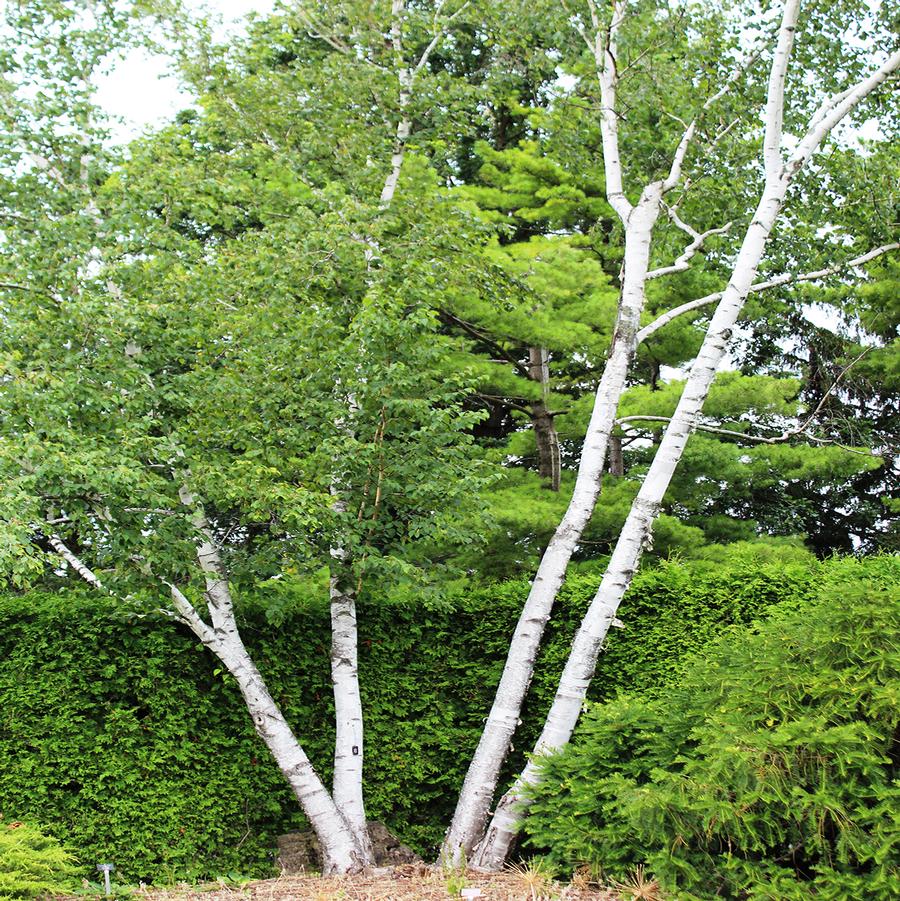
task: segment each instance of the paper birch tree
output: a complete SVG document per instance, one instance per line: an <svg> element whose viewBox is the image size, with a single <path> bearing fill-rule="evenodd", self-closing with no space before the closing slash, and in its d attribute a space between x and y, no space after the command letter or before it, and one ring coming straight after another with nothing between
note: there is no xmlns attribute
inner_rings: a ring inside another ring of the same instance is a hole
<svg viewBox="0 0 900 901"><path fill-rule="evenodd" d="M662 210L664 196L681 183L686 157L698 127L696 118L688 123L675 150L667 175L643 187L634 206L626 196L618 135L619 119L616 90L622 67L618 57L618 36L629 13L629 3L614 3L609 21L603 21L598 5L588 2L588 20L573 15L574 23L594 58L602 97L601 121L607 197L626 227L619 320L585 443L572 504L544 556L515 633L492 711L473 759L442 853L449 861L466 857L477 866L495 869L504 864L522 812L522 788L536 779L536 767L530 763L498 806L484 835L482 830L527 688L540 638L572 552L595 504L608 442L631 357L639 337L639 322L647 281L687 266L707 234L685 227L692 240L675 264L651 270L649 263L653 228ZM570 740L604 639L647 542L674 469L694 428L746 297L752 291L756 272L792 181L838 123L900 67L900 53L890 53L861 80L824 99L807 122L805 133L796 146L790 146L783 135L787 70L799 13L799 2L787 0L773 49L764 111L763 160L765 183L721 298L677 408L627 520L597 594L577 634L554 701L534 751L535 755L551 751ZM704 111L714 105L740 76L744 66L739 66L703 104Z"/></svg>
<svg viewBox="0 0 900 901"><path fill-rule="evenodd" d="M410 559L416 536L468 540L454 513L475 483L469 431L474 416L462 410L464 381L436 378L447 343L433 336L439 324L419 290L423 261L438 256L446 265L428 270L437 291L474 275L445 242L467 232L477 242L480 225L462 215L449 233L428 178L419 179L415 206L404 209L399 240L421 247L422 255L389 256L385 236L397 239L396 221L373 222L392 198L329 190L327 180L304 179L271 131L265 144L236 137L224 148L218 122L190 115L133 149L127 164L102 148L102 119L92 107L90 74L110 48L107 34L90 29L92 11L34 3L11 17L34 54L15 58L4 94L3 238L10 251L3 262L2 359L3 562L9 577L25 585L44 565L63 566L93 587L181 622L219 659L236 682L254 723L322 843L326 871L347 872L370 865L361 788L362 733L355 656L355 596L368 578L418 579L430 566ZM335 547L346 551L342 574L353 591L338 591L335 680L338 720L334 793L330 793L279 709L243 643L235 614L234 588L300 570L313 575L335 560ZM221 60L210 50L192 74L202 84ZM76 15L85 15L84 47L62 30ZM240 100L227 92L207 102L233 112ZM339 505L334 503L334 472L350 486ZM84 91L70 91L68 73L78 64ZM386 181L402 161L395 153L380 175ZM327 137L303 149L328 155ZM56 131L61 112L71 113L73 127ZM302 78L295 80L296 104L303 109ZM236 158L250 175L234 178ZM353 396L353 429L344 428Z"/></svg>

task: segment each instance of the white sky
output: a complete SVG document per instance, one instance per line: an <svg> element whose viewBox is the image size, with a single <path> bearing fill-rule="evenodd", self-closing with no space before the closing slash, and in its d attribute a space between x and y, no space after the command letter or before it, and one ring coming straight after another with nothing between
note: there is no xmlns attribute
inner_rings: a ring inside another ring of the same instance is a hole
<svg viewBox="0 0 900 901"><path fill-rule="evenodd" d="M97 101L108 113L123 120L121 125L113 128L114 141L123 143L141 134L145 129L165 122L188 103L187 97L179 91L176 79L168 73L168 60L144 51L132 51L105 76L97 80ZM207 9L223 21L218 33L222 35L242 28L242 18L251 12L266 14L273 9L275 0L210 0L204 3L199 0L189 0L188 6L196 10Z"/></svg>

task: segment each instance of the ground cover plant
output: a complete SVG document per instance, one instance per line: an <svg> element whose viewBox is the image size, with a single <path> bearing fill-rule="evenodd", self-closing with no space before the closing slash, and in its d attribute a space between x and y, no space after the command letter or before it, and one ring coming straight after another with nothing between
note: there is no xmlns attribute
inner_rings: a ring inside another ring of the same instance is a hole
<svg viewBox="0 0 900 901"><path fill-rule="evenodd" d="M0 900L5 901L18 901L22 899L36 899L66 893L74 887L77 867L73 859L56 840L46 835L34 824L13 820L0 820Z"/></svg>

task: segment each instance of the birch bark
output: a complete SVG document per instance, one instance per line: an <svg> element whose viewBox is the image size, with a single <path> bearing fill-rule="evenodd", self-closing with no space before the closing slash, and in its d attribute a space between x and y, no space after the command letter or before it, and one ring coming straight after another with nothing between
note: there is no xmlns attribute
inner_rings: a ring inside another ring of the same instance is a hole
<svg viewBox="0 0 900 901"><path fill-rule="evenodd" d="M684 156L695 126L689 125L677 149L667 178L646 185L634 207L624 193L618 138L618 115L616 109L616 39L627 1L616 0L608 27L602 29L595 5L591 5L595 36L582 35L595 57L603 104L601 123L607 198L625 227L625 245L620 300L610 352L597 391L570 503L543 555L513 635L497 693L467 774L441 852L441 860L456 865L470 857L483 832L497 785L500 769L507 755L533 673L535 661L544 630L571 559L597 502L610 435L615 423L617 408L634 354L648 276L652 233L661 213L663 196L680 182Z"/></svg>
<svg viewBox="0 0 900 901"><path fill-rule="evenodd" d="M325 873L346 873L359 871L369 865L369 860L358 846L355 835L320 779L273 698L248 653L230 614L211 629L197 616L192 618L182 601L175 602L181 618L219 659L235 679L253 721L257 733L266 745L301 806L322 846Z"/></svg>
<svg viewBox="0 0 900 901"><path fill-rule="evenodd" d="M792 179L831 130L860 101L900 67L900 52L893 55L869 78L825 104L811 121L808 133L792 156L784 162L781 137L785 78L799 10L799 0L787 0L769 80L764 148L766 183L753 218L747 230L730 279L717 308L678 405L619 538L601 585L576 635L550 711L530 761L507 794L500 801L490 825L471 862L476 866L494 870L503 866L526 806L522 790L540 780L539 769L533 758L561 747L568 741L576 724L604 641L645 546L649 543L653 525L670 481L698 418L744 303L750 291L768 239L779 214Z"/></svg>
<svg viewBox="0 0 900 901"><path fill-rule="evenodd" d="M535 756L553 751L568 742L580 714L602 645L622 597L629 585L659 509L664 494L724 352L733 326L746 294L743 285L749 288L768 236L780 208L786 186L779 183L770 196L764 196L741 252L733 279L726 292L730 299L727 318L717 310L706 340L693 366L687 387L624 526L599 589L576 635L551 708L533 752ZM472 862L476 866L495 871L503 866L522 816L523 790L538 781L537 765L531 760L514 785L499 802L482 844L476 849ZM684 400L688 396L696 399L690 414Z"/></svg>
<svg viewBox="0 0 900 901"><path fill-rule="evenodd" d="M354 833L363 857L368 865L372 863L372 850L368 830L363 791L364 744L364 726L358 667L358 638L356 596L346 552L343 548L331 548L332 561L330 578L331 667L335 713L335 741L332 791L334 802Z"/></svg>
<svg viewBox="0 0 900 901"><path fill-rule="evenodd" d="M330 602L332 635L331 666L335 712L334 773L332 787L334 802L354 832L362 857L368 865L373 861L365 807L363 785L364 755L364 725L358 667L357 589L353 583L352 562L345 542L331 547ZM407 7L406 0L392 0L390 37L399 90L398 101L399 115L389 167L380 196L381 207L386 210L394 200L412 126L409 110L416 80L449 25L466 7L466 2L438 27L436 19L435 34L414 65L406 62L403 38L403 23ZM334 511L342 516L347 509L342 478L333 479ZM352 396L348 401L349 414L348 433L352 433L352 420L357 408Z"/></svg>
<svg viewBox="0 0 900 901"><path fill-rule="evenodd" d="M323 850L324 868L330 872L354 872L370 865L370 855L361 843L345 813L323 785L270 693L261 675L247 652L237 626L227 575L203 509L197 505L190 490L185 486L180 491L180 498L183 505L193 510L193 524L201 538L197 551L197 558L205 580L205 594L212 628L205 623L184 595L174 586L170 586L173 602L180 617L221 661L236 680L258 734L269 749L315 831Z"/></svg>
<svg viewBox="0 0 900 901"><path fill-rule="evenodd" d="M349 824L368 863L373 859L364 801L364 725L358 667L357 593L353 584L351 563L346 547L342 544L329 549L332 560L329 583L331 628L331 667L335 717L335 740L332 791L335 804ZM403 59L402 27L406 6L405 0L392 0L390 35L399 85L399 120L388 172L380 196L381 207L389 207L396 191L411 129L411 122L407 113L412 91L412 72ZM347 512L346 502L340 497L344 485L336 479L331 491L336 497L332 507L339 516ZM348 404L351 419L356 406L352 398Z"/></svg>

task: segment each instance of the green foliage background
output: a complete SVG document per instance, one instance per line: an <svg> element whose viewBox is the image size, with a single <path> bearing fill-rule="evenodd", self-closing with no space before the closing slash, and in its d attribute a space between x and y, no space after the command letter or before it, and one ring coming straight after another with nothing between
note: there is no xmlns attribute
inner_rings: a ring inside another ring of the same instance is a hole
<svg viewBox="0 0 900 901"><path fill-rule="evenodd" d="M859 565L847 560L825 567L815 600L799 605L787 600L757 627L730 630L685 668L684 676L652 698L634 693L597 706L586 718L577 741L544 763L544 777L525 825L532 848L544 849L555 863L568 868L586 863L619 880L641 863L676 898L806 899L896 899L900 876L900 560L884 556Z"/></svg>
<svg viewBox="0 0 900 901"><path fill-rule="evenodd" d="M45 823L76 852L87 872L100 859L114 861L124 881L271 873L276 834L304 827L303 819L252 727L233 681L183 628L159 618L135 618L108 599L78 592L30 593L0 597L0 815ZM509 636L528 587L524 580L463 589L449 602L427 610L410 597L370 598L362 602L360 671L367 722L366 776L370 817L384 819L408 844L429 855L440 840L498 680ZM594 682L593 700L624 690L653 694L677 672L685 655L705 644L730 624L750 622L776 604L806 599L826 568L800 549L737 545L705 560L666 564L639 574L621 612L626 628L614 631ZM243 599L240 616L248 647L316 766L328 777L332 747L327 608L320 595L311 601L308 590L283 588ZM589 571L571 575L552 619L507 775L518 771L548 706L573 632L599 578Z"/></svg>

